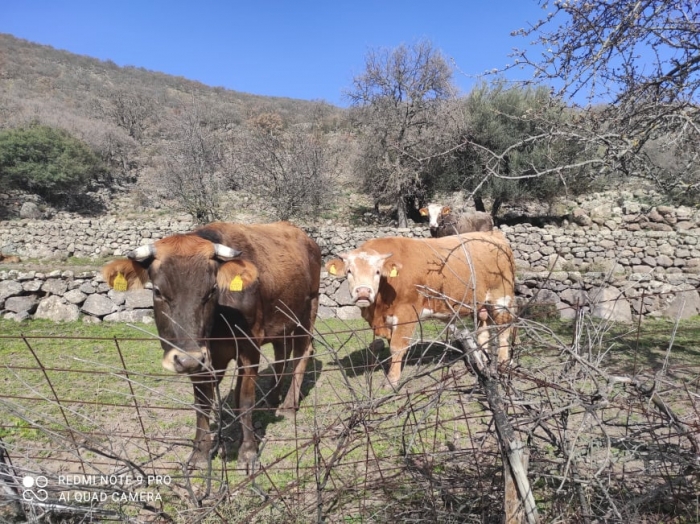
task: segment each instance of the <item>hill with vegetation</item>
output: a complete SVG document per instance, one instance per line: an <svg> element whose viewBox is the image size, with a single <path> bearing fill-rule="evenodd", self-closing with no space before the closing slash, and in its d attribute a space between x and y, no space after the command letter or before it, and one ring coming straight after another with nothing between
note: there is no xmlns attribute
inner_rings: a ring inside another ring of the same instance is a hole
<svg viewBox="0 0 700 524"><path fill-rule="evenodd" d="M0 215L17 216L22 199L34 199L39 207L100 214L127 193L133 210L164 210L188 213L198 222L236 218L238 212L250 210L257 219L349 220L349 213L376 219L390 218L401 227L420 218L418 210L429 201L457 195L456 201L498 217L510 208L532 202L550 207L561 199L644 181L658 189L663 204L678 205L696 203L700 192L696 162L700 113L693 94L698 78L691 55L685 69L678 67L659 78L637 78L633 69L614 83L619 97L606 105L578 106L566 92L554 92L545 82L513 86L499 79L479 85L466 95L457 95L450 61L428 41L367 52L364 71L354 77L346 92L351 106L346 110L323 102L259 96L206 85L179 77L77 55L0 34L0 188ZM566 26L560 38L574 41L586 26ZM693 51L689 40L679 41L682 53ZM575 91L589 86L582 83L568 86Z"/></svg>
<svg viewBox="0 0 700 524"><path fill-rule="evenodd" d="M228 167L223 164L232 147L233 135L240 135L246 124L281 128L318 127L325 134L338 129L345 119L343 110L325 103L254 95L206 85L183 78L130 66L120 67L112 62L78 55L22 40L7 34L0 34L0 131L40 127L30 134L39 134L49 129L59 129L88 146L101 162L101 169L93 169L88 181L83 178L78 180L83 187L87 181L93 190L104 189L119 191L127 188L138 193L147 201L171 197L171 183L166 179L173 153L189 154L191 161L201 163L200 171L210 171L213 179ZM83 210L91 201L66 193L52 203ZM226 189L240 187L243 181L228 180ZM194 150L198 138L204 143L200 151ZM53 187L41 196L50 198ZM19 138L11 137L13 144Z"/></svg>

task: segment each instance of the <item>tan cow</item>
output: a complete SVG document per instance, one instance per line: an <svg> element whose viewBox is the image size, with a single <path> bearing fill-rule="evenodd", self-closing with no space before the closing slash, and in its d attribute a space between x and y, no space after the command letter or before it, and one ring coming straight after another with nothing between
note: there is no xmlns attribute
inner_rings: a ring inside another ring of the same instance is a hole
<svg viewBox="0 0 700 524"><path fill-rule="evenodd" d="M423 319L436 318L447 322L458 317L474 315L478 319L477 341L485 349L489 339L489 326L495 324L499 327L498 340L498 361L507 361L510 357L510 337L514 297L514 257L505 237L499 230L433 239L420 239L393 237L369 240L358 248L326 263L328 273L339 277L347 276L351 298L361 308L362 316L374 330L375 335L390 340L391 362L388 378L390 384L395 387L400 379L402 359L408 347L418 322Z"/></svg>
<svg viewBox="0 0 700 524"><path fill-rule="evenodd" d="M491 231L494 227L493 217L488 213L478 211L457 215L453 214L450 207L437 204L431 204L426 207L419 209L421 215L429 218L431 236L435 238L464 233L468 233L482 231Z"/></svg>
<svg viewBox="0 0 700 524"><path fill-rule="evenodd" d="M163 351L162 365L167 370L189 375L194 387L197 427L191 465L208 456L215 448L209 425L209 415L214 397L214 389L221 380L230 361L236 359L238 366L235 403L240 413L242 436L237 458L249 468L258 456L251 412L256 404L256 381L262 344L272 343L275 355L274 371L278 380L271 396L275 403L279 398L281 379L287 358L293 353L296 362L289 391L280 409L290 410L298 407L302 378L312 351L310 335L317 312L321 262L321 254L317 244L301 230L286 222L264 225L210 224L187 234L173 235L140 247L129 254L127 259L113 261L103 268L103 276L110 286L121 290L142 288L147 281L152 282L155 319Z"/></svg>

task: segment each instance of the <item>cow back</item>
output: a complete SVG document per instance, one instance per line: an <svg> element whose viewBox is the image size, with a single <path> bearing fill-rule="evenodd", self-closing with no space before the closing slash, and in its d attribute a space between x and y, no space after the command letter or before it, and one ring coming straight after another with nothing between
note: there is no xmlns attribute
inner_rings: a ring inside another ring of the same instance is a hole
<svg viewBox="0 0 700 524"><path fill-rule="evenodd" d="M409 305L419 311L423 308L450 313L452 308L460 303L471 305L474 301L483 302L513 295L514 279L514 258L510 247L504 235L498 230L487 232L479 232L439 238L419 239L396 237L369 240L361 248L375 249L378 253L392 253L386 264L399 263L401 268L393 278L382 279L375 309L372 315L381 317L394 308ZM444 297L449 298L450 305L444 303Z"/></svg>
<svg viewBox="0 0 700 524"><path fill-rule="evenodd" d="M451 235L476 232L484 232L491 231L494 226L493 218L489 213L476 211L478 212L468 213L460 215L451 214L441 217L436 233L436 236L440 238Z"/></svg>
<svg viewBox="0 0 700 524"><path fill-rule="evenodd" d="M284 332L285 328L294 323L283 311L293 311L298 315L310 314L308 310L310 297L317 297L320 280L321 254L317 244L300 229L286 221L269 224L247 225L227 223L213 223L196 230L194 234L206 239L241 251L240 259L252 262L257 267L259 278L260 318L267 336L273 336Z"/></svg>

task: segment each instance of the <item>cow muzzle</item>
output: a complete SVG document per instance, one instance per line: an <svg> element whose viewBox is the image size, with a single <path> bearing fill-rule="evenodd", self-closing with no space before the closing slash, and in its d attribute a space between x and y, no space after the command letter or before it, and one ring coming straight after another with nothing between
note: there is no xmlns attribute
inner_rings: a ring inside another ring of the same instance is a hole
<svg viewBox="0 0 700 524"><path fill-rule="evenodd" d="M370 306L373 301L373 291L370 287L366 286L359 286L354 289L354 300L355 304L359 307L366 307Z"/></svg>
<svg viewBox="0 0 700 524"><path fill-rule="evenodd" d="M162 361L163 368L169 371L181 374L193 373L201 371L211 367L209 356L209 352L207 348L202 348L197 352L190 352L173 348L166 352Z"/></svg>

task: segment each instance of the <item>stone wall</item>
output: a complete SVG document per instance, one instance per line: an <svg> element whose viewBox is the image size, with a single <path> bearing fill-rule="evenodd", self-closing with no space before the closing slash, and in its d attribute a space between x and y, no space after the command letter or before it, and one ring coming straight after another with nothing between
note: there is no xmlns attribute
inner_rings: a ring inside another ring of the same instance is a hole
<svg viewBox="0 0 700 524"><path fill-rule="evenodd" d="M635 202L607 210L577 208L561 226L536 227L526 224L502 227L513 247L518 267L517 292L521 302L532 300L535 308L553 308L563 317L571 317L576 306L590 307L594 314L611 316L619 320L629 320L638 315L685 317L700 314L700 214L692 210L660 207L645 209ZM18 270L0 270L0 314L19 320L31 316L61 320L78 319L81 315L88 321L101 320L138 321L151 319L152 304L149 291L120 293L109 290L97 272L76 273L71 271L42 273ZM0 248L4 254L17 254L24 259L63 259L67 257L97 257L120 256L137 246L172 234L191 230L193 225L188 216L147 220L89 219L65 216L49 221L28 219L0 222ZM321 247L324 259L355 247L371 237L396 236L429 237L428 228L422 225L403 229L388 227L346 227L325 225L305 228ZM359 309L351 305L345 282L323 276L320 305L321 317L358 318Z"/></svg>

